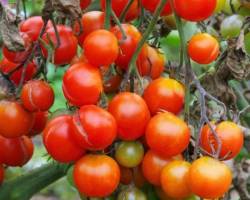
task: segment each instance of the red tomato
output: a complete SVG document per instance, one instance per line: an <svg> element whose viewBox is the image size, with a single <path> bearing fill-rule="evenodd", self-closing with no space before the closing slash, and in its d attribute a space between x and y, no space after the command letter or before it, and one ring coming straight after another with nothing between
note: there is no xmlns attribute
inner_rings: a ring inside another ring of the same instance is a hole
<svg viewBox="0 0 250 200"><path fill-rule="evenodd" d="M42 132L44 129L46 125L48 116L48 112L37 112L35 113L34 114L34 123L32 127L30 133L29 131L28 136L34 136L38 134L42 133Z"/></svg>
<svg viewBox="0 0 250 200"><path fill-rule="evenodd" d="M57 28L60 40L60 46L54 50L53 60L55 65L60 65L69 64L72 59L73 59L77 52L77 39L74 35L71 29L72 28L67 27L63 25L57 25ZM57 46L56 33L55 35L54 27L50 27L43 36L42 39L43 39L45 43L49 44L50 39L52 41L55 47ZM48 57L48 52L46 48L42 45L42 51L45 57Z"/></svg>
<svg viewBox="0 0 250 200"><path fill-rule="evenodd" d="M186 20L191 21L201 21L206 19L212 15L216 7L217 0L174 0L174 6L175 10L179 16Z"/></svg>
<svg viewBox="0 0 250 200"><path fill-rule="evenodd" d="M7 138L12 138L19 137L23 135L28 134L31 129L33 125L34 119L33 115L25 110L19 103L4 100L0 100L0 135L1 135Z"/></svg>
<svg viewBox="0 0 250 200"><path fill-rule="evenodd" d="M83 28L82 32L78 37L78 44L82 46L85 39L87 35L94 31L99 30L97 29L102 29L104 28L104 24L105 16L104 12L98 11L91 11L87 12L82 15L81 22ZM80 29L79 24L75 24L74 29L75 32L78 33L79 33Z"/></svg>
<svg viewBox="0 0 250 200"><path fill-rule="evenodd" d="M3 56L9 60L10 62L17 63L21 63L27 58L30 53L31 48L32 46L32 42L29 36L25 33L21 32L20 34L24 41L24 46L25 50L21 51L19 51L15 52L7 49L8 48L4 46L3 49Z"/></svg>
<svg viewBox="0 0 250 200"><path fill-rule="evenodd" d="M162 54L156 49L146 44L143 48L137 60L137 68L141 76L148 76L152 78L153 79L159 78L163 72L164 70L165 60L163 54Z"/></svg>
<svg viewBox="0 0 250 200"><path fill-rule="evenodd" d="M134 0L127 13L125 19L126 21L130 21L138 17L140 11L139 4L138 0ZM126 6L129 2L129 0L111 0L111 2L112 8L115 13L119 18L121 14ZM105 11L105 0L101 0L101 6L103 11Z"/></svg>
<svg viewBox="0 0 250 200"><path fill-rule="evenodd" d="M47 111L53 105L54 101L54 92L52 88L49 84L44 81L38 80L33 80L31 81L30 81L23 86L21 93L21 98L23 105L28 111L32 112L43 111Z"/></svg>
<svg viewBox="0 0 250 200"><path fill-rule="evenodd" d="M92 155L90 154L83 157L75 164L73 173L74 181L78 190L79 190L80 194L90 197L105 197L113 193L118 186L120 181L120 170L118 165L112 158L105 155Z"/></svg>
<svg viewBox="0 0 250 200"><path fill-rule="evenodd" d="M50 121L43 132L43 141L46 148L48 152L52 157L54 159L60 162L65 163L74 162L81 158L81 157L84 153L84 150L76 144L72 137L71 138L71 133L73 129L72 116L67 115L63 115L58 117L57 117Z"/></svg>
<svg viewBox="0 0 250 200"><path fill-rule="evenodd" d="M126 168L122 166L119 165L120 169L120 173L121 177L120 178L120 182L125 185L130 185L128 184L132 183L133 179L133 174L132 169L128 168Z"/></svg>
<svg viewBox="0 0 250 200"><path fill-rule="evenodd" d="M17 67L19 66L19 64L10 62L10 61L5 58L3 58L0 63L0 70L4 73L6 74L13 70ZM33 62L29 62L26 68L24 79L24 83L30 80L35 74L37 70L36 69L37 67ZM10 80L16 85L20 85L18 84L20 83L23 69L23 67L16 71L10 76Z"/></svg>
<svg viewBox="0 0 250 200"><path fill-rule="evenodd" d="M158 186L162 185L161 184L161 173L163 168L170 162L174 160L181 160L183 159L181 155L180 155L173 157L166 157L168 158L162 157L151 150L149 150L145 155L142 164L142 169L144 177L152 184Z"/></svg>
<svg viewBox="0 0 250 200"><path fill-rule="evenodd" d="M111 64L117 59L119 52L118 40L117 39L114 34L106 30L101 29L99 30L94 31L88 35L87 36L83 43L84 53L88 61L93 65L99 67L103 66L107 66Z"/></svg>
<svg viewBox="0 0 250 200"><path fill-rule="evenodd" d="M118 74L111 76L108 80L104 80L103 86L104 88L104 92L107 93L113 93L118 91L121 83L123 79L122 80L122 76Z"/></svg>
<svg viewBox="0 0 250 200"><path fill-rule="evenodd" d="M24 136L16 138L7 138L0 136L0 161L4 164L15 167L20 166L22 166L28 162L31 158L33 154L34 147L32 141L26 136Z"/></svg>
<svg viewBox="0 0 250 200"><path fill-rule="evenodd" d="M5 170L3 166L1 164L0 167L0 185L3 183L4 179Z"/></svg>
<svg viewBox="0 0 250 200"><path fill-rule="evenodd" d="M134 140L142 136L143 135L147 124L150 118L150 114L146 104L142 98L138 95L133 93L126 92L122 92L124 93L117 94L111 101L108 109L111 114L115 117L117 123L118 129L118 137L124 140Z"/></svg>
<svg viewBox="0 0 250 200"><path fill-rule="evenodd" d="M177 81L173 79L167 78L158 78L150 83L144 92L143 97L147 104L152 114L152 115L156 114L162 110L165 110L172 113L177 114L182 110L184 104L185 98L185 91L183 85L181 84Z"/></svg>
<svg viewBox="0 0 250 200"><path fill-rule="evenodd" d="M148 10L152 13L154 13L156 9L160 2L160 0L142 0L142 2L141 2L143 7ZM161 11L161 16L170 15L172 12L169 0L164 7L162 13Z"/></svg>
<svg viewBox="0 0 250 200"><path fill-rule="evenodd" d="M161 113L157 115L156 115L150 120L146 129L146 140L149 146L152 150L156 152L160 155L164 157L174 156L179 154L183 152L187 147L189 143L190 137L190 132L189 128L185 122L171 113Z"/></svg>
<svg viewBox="0 0 250 200"><path fill-rule="evenodd" d="M70 103L76 106L80 106L90 104L96 104L98 101L101 93L103 89L102 87L102 83L100 71L96 68L86 63L77 63L69 68L64 75L63 80L63 91L66 98Z"/></svg>
<svg viewBox="0 0 250 200"><path fill-rule="evenodd" d="M82 107L81 107L79 111L74 115L73 119L74 127L74 131L72 131L72 135L77 143L84 148L91 150L102 150L106 148L111 145L116 137L117 131L117 127L116 122L114 118L110 113L105 110L94 105L87 105Z"/></svg>
<svg viewBox="0 0 250 200"><path fill-rule="evenodd" d="M124 39L120 29L118 26L113 27L111 30L111 31L117 38L119 42L119 45L120 49L118 57L115 62L119 67L126 70L128 67L128 65L132 57L141 38L141 35L139 31L135 26L128 24L122 24L122 27L126 35L126 39Z"/></svg>
<svg viewBox="0 0 250 200"><path fill-rule="evenodd" d="M91 4L91 0L80 0L80 5L81 9L85 9L86 8Z"/></svg>
<svg viewBox="0 0 250 200"><path fill-rule="evenodd" d="M218 135L219 139L221 140L222 146L220 154L220 158L232 159L233 158L239 153L243 145L244 140L244 136L242 131L238 125L232 122L228 121L224 121L215 126L214 124L214 126L215 130ZM212 150L210 144L211 142L211 144L216 151L218 148L218 144L215 138L208 125L205 125L202 130L201 137L201 147L207 151L208 152L212 154Z"/></svg>

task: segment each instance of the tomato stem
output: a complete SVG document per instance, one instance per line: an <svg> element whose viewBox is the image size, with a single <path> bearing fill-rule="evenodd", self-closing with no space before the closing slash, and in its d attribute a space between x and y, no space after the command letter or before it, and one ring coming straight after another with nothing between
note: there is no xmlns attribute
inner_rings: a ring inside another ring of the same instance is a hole
<svg viewBox="0 0 250 200"><path fill-rule="evenodd" d="M113 18L115 22L119 28L122 34L122 35L123 38L121 39L126 40L127 37L125 32L119 19L116 15L112 9L111 13Z"/></svg>
<svg viewBox="0 0 250 200"><path fill-rule="evenodd" d="M106 8L105 11L105 26L104 24L105 29L109 30L111 25L110 24L110 20L112 9L111 4L111 0L106 0L105 3Z"/></svg>

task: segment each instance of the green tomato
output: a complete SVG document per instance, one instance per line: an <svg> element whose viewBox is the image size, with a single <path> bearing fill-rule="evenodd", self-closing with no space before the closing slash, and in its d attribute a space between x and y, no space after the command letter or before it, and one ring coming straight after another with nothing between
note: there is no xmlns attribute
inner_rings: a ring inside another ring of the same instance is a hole
<svg viewBox="0 0 250 200"><path fill-rule="evenodd" d="M231 38L239 36L243 22L244 18L242 16L238 15L233 15L226 18L222 21L220 29L221 33L224 38Z"/></svg>
<svg viewBox="0 0 250 200"><path fill-rule="evenodd" d="M227 13L228 14L233 14L232 8L233 6L233 9L237 12L239 9L241 5L240 0L226 0L225 5L223 9L223 11ZM230 5L230 1L232 1L232 6Z"/></svg>
<svg viewBox="0 0 250 200"><path fill-rule="evenodd" d="M246 52L250 55L250 32L246 34L244 40L245 48Z"/></svg>
<svg viewBox="0 0 250 200"><path fill-rule="evenodd" d="M217 13L221 12L225 5L226 0L217 0L217 3L215 11Z"/></svg>
<svg viewBox="0 0 250 200"><path fill-rule="evenodd" d="M140 190L136 188L129 188L119 193L117 200L147 200L147 198L145 194Z"/></svg>
<svg viewBox="0 0 250 200"><path fill-rule="evenodd" d="M124 142L119 143L116 150L115 155L115 157L118 163L123 166L125 167L132 168L138 166L141 162L143 158L144 154L144 150L143 146L140 142L128 141L122 141Z"/></svg>

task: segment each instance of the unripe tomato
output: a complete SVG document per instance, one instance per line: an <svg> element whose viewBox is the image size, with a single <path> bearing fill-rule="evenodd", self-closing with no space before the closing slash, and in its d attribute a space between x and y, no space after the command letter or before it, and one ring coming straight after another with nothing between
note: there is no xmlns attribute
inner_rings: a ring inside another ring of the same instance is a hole
<svg viewBox="0 0 250 200"><path fill-rule="evenodd" d="M183 85L177 81L173 79L167 78L158 78L150 83L144 92L143 97L147 104L152 115L154 115L163 110L177 114L182 110L184 103L185 95L185 91Z"/></svg>
<svg viewBox="0 0 250 200"><path fill-rule="evenodd" d="M150 118L150 114L147 106L145 102L139 95L132 93L126 92L122 92L124 93L117 94L111 101L108 108L109 112L115 117L118 127L118 137L124 140L134 140L142 136L143 135L147 124Z"/></svg>
<svg viewBox="0 0 250 200"><path fill-rule="evenodd" d="M23 135L28 134L31 129L33 125L34 119L33 115L25 110L18 102L13 102L4 100L0 100L0 135L1 135L7 138L12 138L19 137Z"/></svg>
<svg viewBox="0 0 250 200"><path fill-rule="evenodd" d="M199 33L195 35L194 35L189 42L188 47L188 52L191 59L200 64L208 64L212 62L217 59L218 56L220 51L219 50L219 44L217 40L212 36L206 33Z"/></svg>
<svg viewBox="0 0 250 200"><path fill-rule="evenodd" d="M10 72L16 68L20 65L16 63L13 63L8 60L5 57L1 60L0 65L0 70L5 74L9 73ZM29 62L26 67L26 69L24 79L24 83L25 83L31 79L35 74L37 70L36 71L37 66L32 62ZM20 85L19 84L21 80L23 69L23 67L22 67L16 71L10 76L10 80L16 85Z"/></svg>
<svg viewBox="0 0 250 200"><path fill-rule="evenodd" d="M250 54L250 32L246 34L244 39L245 49L249 56Z"/></svg>
<svg viewBox="0 0 250 200"><path fill-rule="evenodd" d="M46 125L48 116L48 112L43 112L39 111L39 112L34 113L34 122L30 132L26 135L30 136L34 136L40 134L44 129Z"/></svg>
<svg viewBox="0 0 250 200"><path fill-rule="evenodd" d="M119 165L120 169L121 178L120 176L120 182L125 185L129 185L133 180L133 174L132 169L120 166Z"/></svg>
<svg viewBox="0 0 250 200"><path fill-rule="evenodd" d="M164 70L165 60L163 54L162 54L156 49L145 44L137 60L137 68L141 76L148 76L152 78L153 79L159 78L161 74L162 74Z"/></svg>
<svg viewBox="0 0 250 200"><path fill-rule="evenodd" d="M60 41L60 46L54 50L53 61L54 65L60 65L69 64L76 54L77 52L77 39L74 35L71 28L67 27L63 25L57 25L57 30L59 35ZM57 42L56 35L54 28L55 27L49 27L43 37L42 36L43 41L49 45L51 41L55 47L57 46ZM42 52L47 59L48 55L48 51L42 44Z"/></svg>
<svg viewBox="0 0 250 200"><path fill-rule="evenodd" d="M86 63L77 63L72 66L68 69L64 75L63 80L63 89L64 95L68 101L72 104L76 106L80 106L88 104L96 104L98 101L101 93L103 89L102 86L102 81L100 71L96 68Z"/></svg>
<svg viewBox="0 0 250 200"><path fill-rule="evenodd" d="M142 164L142 169L144 177L152 184L158 186L162 185L161 184L161 173L164 167L170 162L174 160L181 160L183 159L181 155L180 155L173 157L163 157L155 153L154 151L150 150L145 154Z"/></svg>
<svg viewBox="0 0 250 200"><path fill-rule="evenodd" d="M117 38L119 42L119 45L120 49L119 54L115 62L119 67L126 70L132 57L141 38L141 34L138 29L134 26L129 24L122 24L122 27L126 35L126 39L124 39L120 28L117 26L113 27L111 30L111 31Z"/></svg>
<svg viewBox="0 0 250 200"><path fill-rule="evenodd" d="M104 12L98 11L91 11L87 12L82 15L81 22L83 28L82 32L78 37L78 42L80 46L82 46L85 39L87 35L94 31L99 29L103 29L104 28L104 24L105 16ZM75 24L74 29L74 30L77 34L80 30L79 24Z"/></svg>
<svg viewBox="0 0 250 200"><path fill-rule="evenodd" d="M152 13L154 13L156 9L160 2L160 0L142 0L141 2L143 7ZM161 13L161 16L165 16L171 14L172 12L169 0L164 7Z"/></svg>
<svg viewBox="0 0 250 200"><path fill-rule="evenodd" d="M228 121L223 121L214 127L217 134L222 144L220 155L220 158L225 158L226 155L226 161L227 160L234 158L239 153L243 145L244 140L244 136L242 131L238 125L232 122ZM202 130L201 137L201 147L207 151L208 152L212 154L212 150L210 144L211 142L211 144L216 151L218 148L218 144L215 138L208 125L205 125Z"/></svg>
<svg viewBox="0 0 250 200"><path fill-rule="evenodd" d="M240 0L226 0L223 11L228 14L233 14L233 13L232 6L233 8L236 12L239 11L239 10L241 6Z"/></svg>
<svg viewBox="0 0 250 200"><path fill-rule="evenodd" d="M226 0L217 0L216 8L215 9L216 14L217 13L221 11L222 11L223 7L224 8Z"/></svg>
<svg viewBox="0 0 250 200"><path fill-rule="evenodd" d="M86 57L90 64L91 64L98 67L109 65L113 63L117 58L119 53L119 50L118 41L114 34L106 30L102 29L94 31L92 33L88 34L83 43L84 53Z"/></svg>
<svg viewBox="0 0 250 200"><path fill-rule="evenodd" d="M189 171L191 164L185 161L172 161L164 167L161 173L161 185L163 189L163 190L169 197L176 198L185 198L190 196L191 192L189 188L187 183L188 179Z"/></svg>
<svg viewBox="0 0 250 200"><path fill-rule="evenodd" d="M71 136L71 133L73 129L72 116L66 115L62 115L52 120L47 124L45 129L43 132L43 142L48 152L52 157L54 159L60 162L65 163L74 162L81 158L81 157L84 153L84 149L79 146L75 142Z"/></svg>
<svg viewBox="0 0 250 200"><path fill-rule="evenodd" d="M16 138L7 138L0 136L0 163L2 163L6 165L15 167L20 166L20 167L27 163L31 158L33 154L34 147L32 141L26 136L24 136Z"/></svg>
<svg viewBox="0 0 250 200"><path fill-rule="evenodd" d="M2 184L4 180L4 176L5 172L4 168L1 164L0 166L0 186Z"/></svg>
<svg viewBox="0 0 250 200"><path fill-rule="evenodd" d="M130 21L137 18L139 14L140 10L139 10L140 8L138 0L133 0L133 2L128 11L125 17L126 22L127 21ZM111 0L111 3L112 9L119 18L121 14L126 6L129 2L129 0ZM105 11L105 4L106 0L101 0L101 6L103 11Z"/></svg>
<svg viewBox="0 0 250 200"><path fill-rule="evenodd" d="M206 19L212 15L216 7L217 0L174 0L174 6L175 10L180 17L188 21L202 21Z"/></svg>
<svg viewBox="0 0 250 200"><path fill-rule="evenodd" d="M190 130L187 124L181 119L170 113L161 113L151 118L151 119L148 124L146 130L146 140L149 146L152 150L156 152L160 155L165 157L174 156L175 156L183 152L187 147L189 143L190 137Z"/></svg>
<svg viewBox="0 0 250 200"><path fill-rule="evenodd" d="M134 187L130 188L128 188L122 191L118 194L118 196L117 200L133 200L131 199L136 200L147 200L147 196L140 190Z"/></svg>
<svg viewBox="0 0 250 200"><path fill-rule="evenodd" d="M124 141L120 143L119 143L116 149L115 154L115 158L119 164L125 167L131 168L135 167L139 165L143 159L144 154L144 150L143 146L140 142L132 141Z"/></svg>
<svg viewBox="0 0 250 200"><path fill-rule="evenodd" d="M221 197L229 190L232 180L232 174L228 166L225 164L215 159L208 157L202 157L193 162L191 166L189 171L188 184L191 191L202 198L210 198L212 199Z"/></svg>
<svg viewBox="0 0 250 200"><path fill-rule="evenodd" d="M113 143L116 137L117 133L117 127L116 122L114 118L110 113L103 109L97 106L93 105L87 105L81 107L79 111L77 111L73 118L74 129L71 133L77 143L82 147L86 149L93 150L102 150L106 148Z"/></svg>
<svg viewBox="0 0 250 200"><path fill-rule="evenodd" d="M28 111L32 112L43 111L47 111L53 105L54 101L54 92L52 88L49 84L44 81L38 80L33 80L31 81L30 81L23 86L21 93L21 98L23 105Z"/></svg>
<svg viewBox="0 0 250 200"><path fill-rule="evenodd" d="M80 5L81 9L85 9L91 4L91 0L80 0Z"/></svg>
<svg viewBox="0 0 250 200"><path fill-rule="evenodd" d="M118 185L120 181L120 170L118 165L111 157L104 155L93 155L89 154L81 158L75 165L73 174L74 176L74 181L78 190L79 190L80 194L85 195L89 197L105 197L109 195L114 192Z"/></svg>

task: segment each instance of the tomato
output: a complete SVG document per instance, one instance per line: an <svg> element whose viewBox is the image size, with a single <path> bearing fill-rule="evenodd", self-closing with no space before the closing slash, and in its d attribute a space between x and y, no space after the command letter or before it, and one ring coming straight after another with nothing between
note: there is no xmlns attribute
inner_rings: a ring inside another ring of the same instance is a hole
<svg viewBox="0 0 250 200"><path fill-rule="evenodd" d="M103 86L104 88L104 92L106 93L110 93L117 92L119 89L120 85L122 81L123 80L121 75L117 74L116 75L112 75L108 80L104 80Z"/></svg>
<svg viewBox="0 0 250 200"><path fill-rule="evenodd" d="M192 21L196 22L197 21L201 21L206 19L212 15L216 7L217 0L174 0L174 7L177 14L182 18L188 21Z"/></svg>
<svg viewBox="0 0 250 200"><path fill-rule="evenodd" d="M95 66L99 67L112 64L117 58L118 57L119 51L118 41L114 34L106 30L102 29L94 31L92 33L88 34L83 43L84 53L89 63Z"/></svg>
<svg viewBox="0 0 250 200"><path fill-rule="evenodd" d="M97 106L93 105L87 105L81 107L79 111L77 111L73 118L74 129L71 133L77 143L84 148L91 150L102 150L106 148L113 143L116 137L117 133L117 127L116 122L114 118L110 113L103 109Z"/></svg>
<svg viewBox="0 0 250 200"><path fill-rule="evenodd" d="M178 161L173 161L166 165L163 169L161 173L161 185L164 191L169 197L176 198L183 198L187 197L191 195L191 192L189 188L187 183L188 179L189 171L191 164L185 161L180 161L176 160Z"/></svg>
<svg viewBox="0 0 250 200"><path fill-rule="evenodd" d="M140 10L139 6L139 2L138 0L134 0L127 13L125 17L126 22L127 21L130 21L137 18L139 14ZM113 10L118 17L120 17L121 14L126 6L129 2L129 0L111 0L111 5ZM101 0L101 7L104 12L105 10L105 0Z"/></svg>
<svg viewBox="0 0 250 200"><path fill-rule="evenodd" d="M151 118L146 129L146 140L149 146L152 150L156 152L160 155L165 157L174 156L179 154L183 152L187 147L189 143L190 137L190 130L187 124L181 119L170 113L161 113Z"/></svg>
<svg viewBox="0 0 250 200"><path fill-rule="evenodd" d="M160 2L160 0L142 0L141 2L143 7L152 13L154 13L156 9ZM161 16L165 16L171 14L172 12L169 0L164 7L161 13Z"/></svg>
<svg viewBox="0 0 250 200"><path fill-rule="evenodd" d="M158 186L162 185L161 184L161 173L163 168L170 162L174 160L182 160L182 156L180 155L173 157L163 157L155 153L154 151L150 150L145 154L142 164L142 169L144 177L152 184Z"/></svg>
<svg viewBox="0 0 250 200"><path fill-rule="evenodd" d="M156 114L162 110L165 110L172 113L177 114L182 110L184 104L185 94L184 86L177 81L173 79L167 78L158 78L150 83L144 92L143 97L147 104L152 115Z"/></svg>
<svg viewBox="0 0 250 200"><path fill-rule="evenodd" d="M241 3L240 0L226 0L223 11L228 14L233 14L232 6L233 8L236 12L239 11L240 7L241 7Z"/></svg>
<svg viewBox="0 0 250 200"><path fill-rule="evenodd" d="M132 169L120 166L120 172L121 176L120 178L120 182L125 185L129 185L133 180L133 174Z"/></svg>
<svg viewBox="0 0 250 200"><path fill-rule="evenodd" d="M153 79L159 78L161 74L162 74L164 70L165 60L163 54L162 54L156 49L148 45L144 45L143 49L140 54L137 60L137 67L139 72L141 76L149 76Z"/></svg>
<svg viewBox="0 0 250 200"><path fill-rule="evenodd" d="M117 200L133 200L131 199L136 200L147 200L147 196L140 190L134 187L130 188L132 187L128 188L122 191L118 194L118 196Z"/></svg>
<svg viewBox="0 0 250 200"><path fill-rule="evenodd" d="M3 166L1 164L0 167L0 185L3 183L4 179L5 170Z"/></svg>
<svg viewBox="0 0 250 200"><path fill-rule="evenodd" d="M91 4L91 0L80 0L80 5L81 9L85 9Z"/></svg>
<svg viewBox="0 0 250 200"><path fill-rule="evenodd" d="M18 102L13 102L4 100L0 100L0 135L1 135L7 138L12 138L19 137L23 135L28 134L31 129L33 125L34 119L33 115L25 110Z"/></svg>
<svg viewBox="0 0 250 200"><path fill-rule="evenodd" d="M44 129L46 125L48 116L48 112L44 112L41 111L34 113L34 123L32 127L30 132L26 135L30 136L34 136L40 134Z"/></svg>
<svg viewBox="0 0 250 200"><path fill-rule="evenodd" d="M78 190L79 190L80 194L85 195L91 197L104 197L109 195L115 191L118 186L120 179L120 170L118 165L112 158L105 155L93 155L89 154L81 158L75 165L73 174L74 176L74 181Z"/></svg>
<svg viewBox="0 0 250 200"><path fill-rule="evenodd" d="M217 0L216 8L215 11L216 13L221 12L225 5L226 1L227 0Z"/></svg>
<svg viewBox="0 0 250 200"><path fill-rule="evenodd" d="M167 16L162 17L163 21L166 25L168 28L176 30L177 28L177 27L174 15L172 14Z"/></svg>
<svg viewBox="0 0 250 200"><path fill-rule="evenodd" d="M143 159L144 154L144 150L143 146L140 142L132 141L124 141L120 143L119 143L116 149L115 153L115 157L118 163L123 166L126 167L131 168L135 167L139 165Z"/></svg>
<svg viewBox="0 0 250 200"><path fill-rule="evenodd" d="M220 51L219 48L220 48L219 45L218 41L212 36L206 33L199 33L195 35L194 35L189 42L188 47L188 52L191 59L200 64L208 64L212 62L217 59L218 56Z"/></svg>
<svg viewBox="0 0 250 200"><path fill-rule="evenodd" d="M52 88L49 84L44 81L40 80L33 80L31 81L30 81L23 86L21 93L21 98L23 105L28 111L32 112L43 111L47 111L53 105L54 101L54 92Z"/></svg>
<svg viewBox="0 0 250 200"><path fill-rule="evenodd" d="M117 94L111 101L108 108L109 112L115 117L118 127L118 137L124 140L134 140L142 136L143 135L147 124L150 118L150 114L146 104L144 100L138 95L133 93L126 92L122 92L124 93Z"/></svg>
<svg viewBox="0 0 250 200"><path fill-rule="evenodd" d="M250 54L250 32L246 34L244 38L244 41L245 49L249 56Z"/></svg>
<svg viewBox="0 0 250 200"><path fill-rule="evenodd" d="M72 59L73 59L77 52L77 39L74 35L72 29L63 25L57 25L57 30L59 35L60 41L60 46L58 47L54 50L53 59L53 63L56 65L60 65L69 64ZM50 27L42 37L45 43L50 44L50 39L55 47L57 46L57 41L55 32L54 27ZM47 59L48 55L48 50L42 44L42 52Z"/></svg>
<svg viewBox="0 0 250 200"><path fill-rule="evenodd" d="M71 133L73 129L72 116L68 115L63 115L58 117L51 120L47 125L44 131L43 132L43 142L48 152L52 157L54 159L58 161L63 163L67 163L76 161L81 158L81 157L84 153L84 149L77 145L71 136Z"/></svg>
<svg viewBox="0 0 250 200"><path fill-rule="evenodd" d="M76 106L80 106L88 104L96 104L98 101L101 93L103 89L102 87L102 83L100 71L96 68L86 63L77 63L72 66L68 69L64 75L63 80L63 89L64 95L68 101L72 104Z"/></svg>
<svg viewBox="0 0 250 200"><path fill-rule="evenodd" d="M122 24L122 27L126 35L126 39L124 39L121 31L119 27L117 26L113 27L111 30L111 31L117 38L119 42L119 45L120 49L118 57L115 62L119 67L125 70L127 69L130 61L132 57L141 38L141 34L138 29L134 26L129 24Z"/></svg>
<svg viewBox="0 0 250 200"><path fill-rule="evenodd" d="M13 63L11 62L4 57L1 61L0 64L0 70L5 74L7 74L13 70L21 64ZM30 80L35 74L37 70L36 71L37 66L33 63L35 62L29 62L26 67L26 69L24 77L24 83ZM16 85L20 85L19 84L21 80L22 75L23 67L22 67L16 71L10 76L10 80Z"/></svg>
<svg viewBox="0 0 250 200"><path fill-rule="evenodd" d="M222 146L220 154L220 158L225 158L225 155L227 160L230 159L234 158L240 151L243 145L244 140L244 136L242 131L240 127L236 124L232 122L228 121L224 121L216 125L216 126L215 130L222 144ZM212 148L211 150L210 143L214 146L213 147L216 151L218 148L218 144L215 138L208 125L205 125L202 130L201 139L201 147L207 151L207 152L212 153Z"/></svg>
<svg viewBox="0 0 250 200"><path fill-rule="evenodd" d="M188 184L191 191L202 198L210 198L212 199L221 197L229 190L232 180L232 174L228 166L225 164L215 159L208 157L202 157L193 162L191 166L189 171Z"/></svg>
<svg viewBox="0 0 250 200"><path fill-rule="evenodd" d="M24 136L16 138L7 138L0 136L0 162L6 165L15 167L20 166L22 166L28 162L31 158L33 154L34 147L32 141L26 136Z"/></svg>

